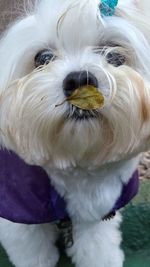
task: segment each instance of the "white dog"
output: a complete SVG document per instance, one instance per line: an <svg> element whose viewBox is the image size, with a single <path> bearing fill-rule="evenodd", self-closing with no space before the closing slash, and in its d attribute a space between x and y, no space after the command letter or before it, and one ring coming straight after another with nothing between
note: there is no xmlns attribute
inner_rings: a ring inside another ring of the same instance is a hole
<svg viewBox="0 0 150 267"><path fill-rule="evenodd" d="M1 149L0 156L1 160L0 183L0 239L9 256L12 263L17 267L55 267L59 258L58 251L55 245L58 235L57 224L63 231L63 237L66 242L66 250L76 267L121 267L125 258L120 247L121 239L119 228L121 218L117 210L122 207L137 193L138 181L136 169L139 161L139 153L150 147L150 24L146 15L146 11L149 6L149 1L144 1L122 0L106 1L94 0L43 0L36 3L33 11L27 12L27 16L19 20L5 33L0 42L0 137ZM102 107L94 109L85 109L70 103L70 96L84 87L96 88L98 94L102 94L104 101ZM63 228L66 223L57 223L56 219L63 220L69 217L73 223L67 229Z"/></svg>

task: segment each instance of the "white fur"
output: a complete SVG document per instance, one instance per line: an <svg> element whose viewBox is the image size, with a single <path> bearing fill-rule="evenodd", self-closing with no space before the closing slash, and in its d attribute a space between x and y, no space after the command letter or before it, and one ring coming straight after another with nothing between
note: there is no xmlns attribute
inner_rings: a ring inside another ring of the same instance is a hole
<svg viewBox="0 0 150 267"><path fill-rule="evenodd" d="M50 266L54 267L58 261L58 257L59 258L57 249L54 244L56 240L57 233L55 227L49 224L39 225L30 225L16 224L0 218L0 238L3 245L6 249L11 261L17 267L45 267Z"/></svg>
<svg viewBox="0 0 150 267"><path fill-rule="evenodd" d="M74 225L74 245L67 251L68 255L72 257L72 261L76 264L77 267L89 267L91 266L96 267L103 266L107 267L111 266L114 267L118 267L122 266L122 263L124 259L124 255L120 248L121 236L118 230L120 222L121 222L119 214L113 220L106 222L102 222L91 224L86 223Z"/></svg>
<svg viewBox="0 0 150 267"><path fill-rule="evenodd" d="M73 247L67 251L77 267L122 267L123 261L123 253L120 248L121 239L119 229L120 220L119 215L106 223L101 220L113 207L121 192L123 182L127 183L138 165L139 153L150 147L150 77L150 23L145 11L149 7L149 2L145 0L141 6L139 1L130 0L126 1L120 0L116 12L116 16L108 17L101 17L98 7L99 0L44 0L37 1L33 10L27 9L25 18L18 21L5 33L0 42L0 146L13 150L29 164L36 164L44 168L51 177L52 182L61 195L65 197L69 214L72 219L74 243ZM0 240L7 251L11 260L16 267L54 267L58 259L58 253L54 245L56 238L55 228L49 225L29 226L16 224L0 219ZM98 79L98 88L103 94L105 98L104 107L98 111L100 115L94 119L77 121L64 118L69 106L67 101L61 106L55 107L64 101L64 95L62 85L64 79L70 72L84 70L92 73ZM41 68L35 70L34 63L34 58L37 53L44 48L51 48L56 56L56 60ZM126 64L116 68L106 61L106 55L111 51L117 51L126 56ZM103 53L99 52L103 48Z"/></svg>

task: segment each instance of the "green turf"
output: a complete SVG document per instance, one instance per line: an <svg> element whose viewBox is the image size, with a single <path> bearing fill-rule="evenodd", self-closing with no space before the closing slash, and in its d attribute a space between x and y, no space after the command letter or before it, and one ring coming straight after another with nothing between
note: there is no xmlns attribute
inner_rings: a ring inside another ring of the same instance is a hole
<svg viewBox="0 0 150 267"><path fill-rule="evenodd" d="M122 245L126 255L126 260L123 267L150 267L150 182L146 181L141 183L141 186L139 194L132 203L125 208L123 212L123 218L124 218L122 226L123 236L123 243ZM1 247L0 252L0 267L13 267L9 262L5 253ZM57 267L71 267L73 266L68 258L61 254L61 259Z"/></svg>
<svg viewBox="0 0 150 267"><path fill-rule="evenodd" d="M150 249L145 249L138 251L133 253L133 251L130 255L130 253L127 253L126 261L125 262L124 267L150 267Z"/></svg>

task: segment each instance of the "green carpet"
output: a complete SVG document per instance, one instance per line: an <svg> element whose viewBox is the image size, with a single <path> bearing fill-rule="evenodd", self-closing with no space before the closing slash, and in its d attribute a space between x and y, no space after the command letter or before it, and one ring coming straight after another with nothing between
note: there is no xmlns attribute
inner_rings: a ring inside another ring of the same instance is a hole
<svg viewBox="0 0 150 267"><path fill-rule="evenodd" d="M124 209L123 214L123 218L124 218L122 226L123 236L123 243L122 245L126 255L126 260L123 267L150 267L150 181L142 181L139 194L132 203L131 203ZM0 267L13 267L9 262L5 253L1 247L0 252ZM69 259L62 254L58 267L73 267Z"/></svg>
<svg viewBox="0 0 150 267"><path fill-rule="evenodd" d="M123 212L123 218L124 218L122 226L123 238L123 248L126 254L126 260L124 266L125 267L150 267L150 181L143 181L145 182L141 182L140 192L133 202L126 207Z"/></svg>

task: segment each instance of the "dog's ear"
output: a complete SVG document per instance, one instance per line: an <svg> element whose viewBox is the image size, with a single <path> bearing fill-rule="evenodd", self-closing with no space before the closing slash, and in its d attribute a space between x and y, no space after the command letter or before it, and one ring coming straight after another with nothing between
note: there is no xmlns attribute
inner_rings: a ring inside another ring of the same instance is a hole
<svg viewBox="0 0 150 267"><path fill-rule="evenodd" d="M149 12L150 5L150 1L148 0L129 0L123 1L125 0L120 0L119 4L122 6L123 4L123 6L127 6L128 8L131 7L135 7L142 10L147 13Z"/></svg>
<svg viewBox="0 0 150 267"><path fill-rule="evenodd" d="M132 1L137 8L141 9L142 13L143 13L148 16L149 16L150 4L150 0L132 0Z"/></svg>

